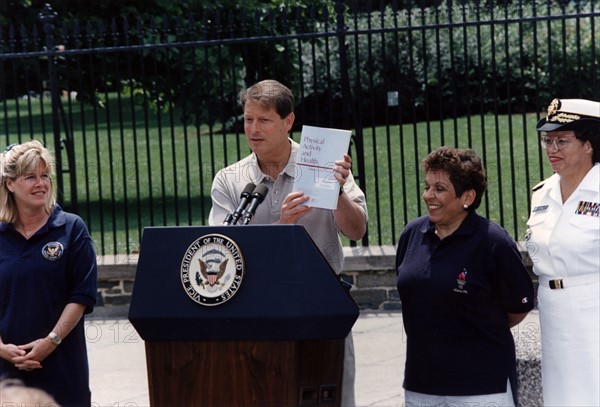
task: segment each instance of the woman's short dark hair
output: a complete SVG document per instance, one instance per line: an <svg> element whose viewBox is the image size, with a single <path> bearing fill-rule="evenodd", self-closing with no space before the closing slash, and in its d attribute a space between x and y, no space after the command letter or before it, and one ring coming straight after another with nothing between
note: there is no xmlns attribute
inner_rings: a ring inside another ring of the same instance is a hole
<svg viewBox="0 0 600 407"><path fill-rule="evenodd" d="M425 172L434 171L442 171L448 174L450 181L454 187L457 199L466 191L472 189L476 192L476 196L473 202L469 207L468 211L473 211L479 207L484 193L487 187L486 176L481 160L473 150L452 148L444 146L432 151L423 161L422 165Z"/></svg>
<svg viewBox="0 0 600 407"><path fill-rule="evenodd" d="M592 147L592 165L596 163L600 163L600 130L595 128L585 129L579 130L574 131L575 137L579 140L583 142L589 141Z"/></svg>

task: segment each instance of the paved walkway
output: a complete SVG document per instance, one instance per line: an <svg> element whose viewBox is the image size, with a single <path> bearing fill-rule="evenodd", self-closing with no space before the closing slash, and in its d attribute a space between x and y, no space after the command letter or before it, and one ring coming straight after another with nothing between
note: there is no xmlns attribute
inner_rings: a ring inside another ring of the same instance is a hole
<svg viewBox="0 0 600 407"><path fill-rule="evenodd" d="M136 407L149 406L144 343L127 319L90 319L86 323L93 407ZM403 335L402 318L400 312L363 312L353 327L353 333L356 356L356 395L357 407L403 407L403 395L402 382L405 353L405 343ZM533 311L513 332L523 326L538 326L537 311ZM518 342L520 336L515 336Z"/></svg>

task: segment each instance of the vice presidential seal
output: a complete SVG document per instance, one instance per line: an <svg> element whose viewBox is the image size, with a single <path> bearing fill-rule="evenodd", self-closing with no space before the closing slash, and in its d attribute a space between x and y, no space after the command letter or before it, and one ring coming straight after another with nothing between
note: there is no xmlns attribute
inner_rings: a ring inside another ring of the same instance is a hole
<svg viewBox="0 0 600 407"><path fill-rule="evenodd" d="M64 246L59 242L48 242L42 249L42 256L47 260L54 262L61 258L64 252Z"/></svg>
<svg viewBox="0 0 600 407"><path fill-rule="evenodd" d="M210 306L220 305L233 297L240 288L244 274L244 260L241 252L236 243L224 235L216 234L211 234L200 237L189 246L183 258L181 266L181 280L185 291L190 298L201 305Z"/></svg>

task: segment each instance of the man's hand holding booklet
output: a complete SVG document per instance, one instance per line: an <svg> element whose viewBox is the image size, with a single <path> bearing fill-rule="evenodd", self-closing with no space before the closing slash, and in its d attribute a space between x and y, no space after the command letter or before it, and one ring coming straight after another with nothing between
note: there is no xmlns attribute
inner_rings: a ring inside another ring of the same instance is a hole
<svg viewBox="0 0 600 407"><path fill-rule="evenodd" d="M293 192L300 191L311 198L305 204L313 207L336 210L340 187L338 181L335 177L335 161L342 160L349 147L351 131L346 130L308 126L304 125L302 129L300 144L297 160L296 177Z"/></svg>

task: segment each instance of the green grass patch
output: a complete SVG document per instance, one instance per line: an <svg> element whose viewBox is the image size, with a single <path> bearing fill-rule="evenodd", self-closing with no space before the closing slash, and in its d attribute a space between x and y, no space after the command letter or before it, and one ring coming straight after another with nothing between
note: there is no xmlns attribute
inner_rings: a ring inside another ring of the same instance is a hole
<svg viewBox="0 0 600 407"><path fill-rule="evenodd" d="M75 165L69 169L66 149L62 146L62 160L69 172L64 173L64 204L84 218L96 243L99 254L122 254L138 251L143 227L166 225L205 225L210 207L210 187L216 171L250 153L243 134L221 134L219 125L182 125L179 111L154 112L123 101L116 95L111 95L103 109L64 100L65 121L61 121L61 138L65 138L65 127L71 131ZM369 214L369 244L395 244L405 223L426 213L422 202L423 176L419 164L430 150L442 145L473 148L484 160L488 175L488 192L478 212L504 226L513 237L522 239L529 210L530 188L551 173L540 151L535 125L537 119L534 114L503 116L488 115L437 122L385 126L363 129L365 174L358 174L367 194ZM36 138L55 152L50 102L41 100L1 101L5 119L0 140L0 146ZM77 180L73 189L68 182L72 175Z"/></svg>

